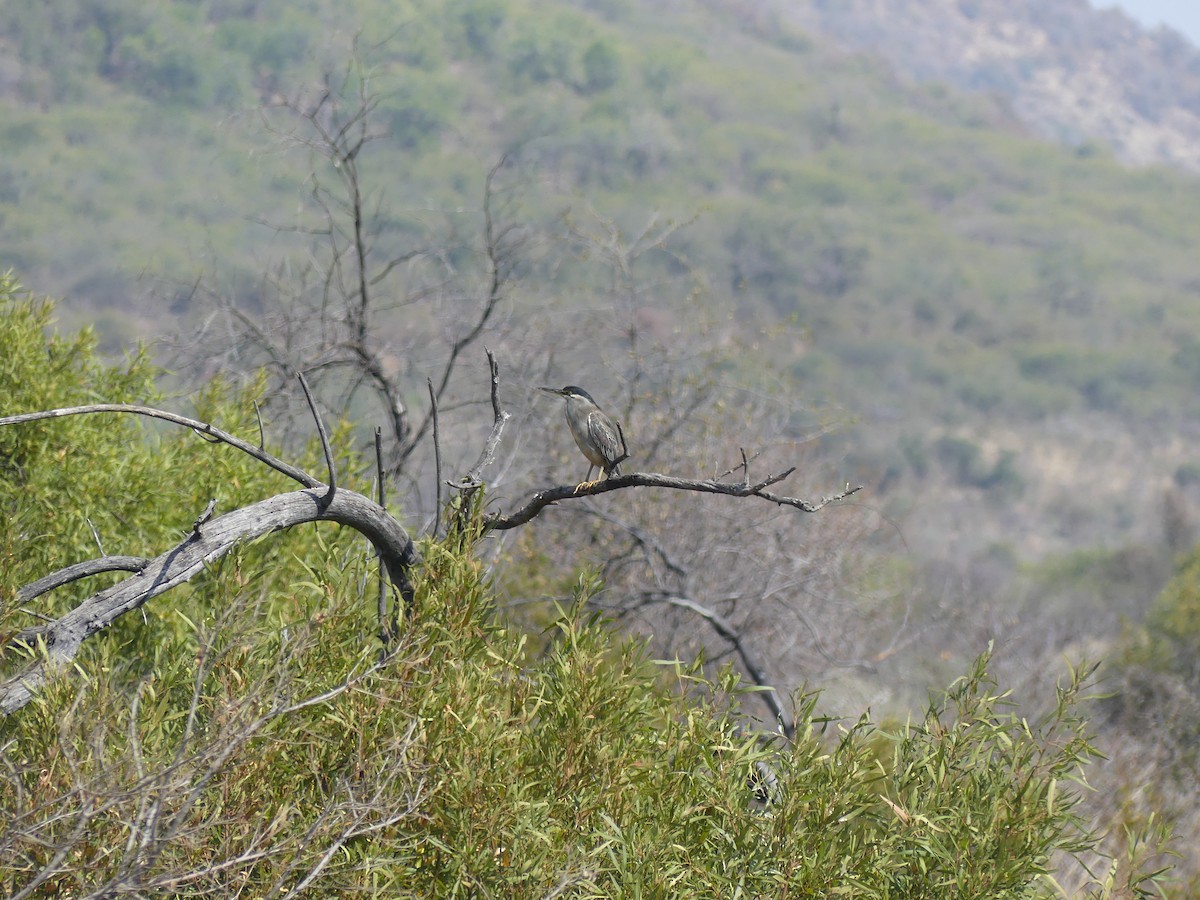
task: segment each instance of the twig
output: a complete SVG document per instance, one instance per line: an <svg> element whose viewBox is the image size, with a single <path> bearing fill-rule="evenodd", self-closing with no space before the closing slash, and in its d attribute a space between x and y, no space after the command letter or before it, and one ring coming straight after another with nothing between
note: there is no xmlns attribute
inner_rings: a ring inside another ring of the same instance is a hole
<svg viewBox="0 0 1200 900"><path fill-rule="evenodd" d="M101 557L106 556L99 533L97 529L89 517L85 517L85 519L96 543Z"/></svg>
<svg viewBox="0 0 1200 900"><path fill-rule="evenodd" d="M238 438L208 423L153 408L128 404L93 404L85 406L69 407L21 414L0 418L0 427L67 416L98 413L125 413L158 419L189 428L202 438L212 443L225 443L249 455L260 462L309 488L320 487L321 482L309 474Z"/></svg>
<svg viewBox="0 0 1200 900"><path fill-rule="evenodd" d="M747 469L748 462L756 460L762 453L762 450L757 451L747 457L745 450L739 447L742 462L728 469L716 476L718 480L728 476L740 470ZM745 479L748 481L748 471Z"/></svg>
<svg viewBox="0 0 1200 900"><path fill-rule="evenodd" d="M36 619L49 623L52 623L56 620L52 617L34 610L23 607L18 607L19 611Z"/></svg>
<svg viewBox="0 0 1200 900"><path fill-rule="evenodd" d="M205 508L192 524L192 533L199 536L201 527L211 519L217 503L216 497L210 499Z"/></svg>
<svg viewBox="0 0 1200 900"><path fill-rule="evenodd" d="M440 520L442 505L442 468L438 411L438 401L433 385L432 378L427 378L427 383L431 407L432 429L434 449L436 494L435 503L435 521L432 535L436 538L440 530Z"/></svg>
<svg viewBox="0 0 1200 900"><path fill-rule="evenodd" d="M615 422L621 443L622 453L616 459L612 461L610 468L615 470L618 465L630 457L622 427L620 422Z"/></svg>
<svg viewBox="0 0 1200 900"><path fill-rule="evenodd" d="M486 178L483 207L485 231L485 249L488 261L489 273L488 290L478 317L466 334L453 342L436 387L436 396L440 399L445 393L459 357L483 332L502 298L507 276L503 266L504 258L500 245L511 229L502 229L497 233L492 209L495 179L508 160L505 153L489 172ZM432 423L431 413L425 416L400 452L399 461L402 465L415 449Z"/></svg>
<svg viewBox="0 0 1200 900"><path fill-rule="evenodd" d="M494 354L489 348L485 347L485 353L489 363L490 381L490 397L493 413L494 421L501 417L501 409L498 394L499 385L498 366Z"/></svg>
<svg viewBox="0 0 1200 900"><path fill-rule="evenodd" d="M501 409L498 397L498 366L494 353L486 349L491 381L491 397L494 416L493 428L477 461L463 477L457 487L468 489L477 488L481 483L481 474L483 469L493 461L505 425L511 414Z"/></svg>
<svg viewBox="0 0 1200 900"><path fill-rule="evenodd" d="M331 500L336 491L336 476L333 456L326 429L303 372L298 372L297 375L309 406L315 420L327 466L328 474L328 490L327 497Z"/></svg>
<svg viewBox="0 0 1200 900"><path fill-rule="evenodd" d="M378 587L377 612L381 645L381 653L386 654L396 631L389 627L387 612L387 603L388 595L384 568L381 564L378 571ZM375 444L377 491L377 502L381 509L386 509L386 487L384 479L384 469L382 445L382 428L377 426L375 430Z"/></svg>

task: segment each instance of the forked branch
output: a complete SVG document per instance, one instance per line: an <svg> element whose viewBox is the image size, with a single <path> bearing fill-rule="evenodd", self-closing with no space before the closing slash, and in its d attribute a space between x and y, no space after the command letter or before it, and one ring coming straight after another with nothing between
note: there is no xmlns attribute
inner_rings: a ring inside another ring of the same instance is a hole
<svg viewBox="0 0 1200 900"><path fill-rule="evenodd" d="M84 640L107 627L120 616L179 584L186 582L241 541L306 522L333 521L356 529L372 543L391 582L397 589L406 608L411 608L414 595L411 572L420 559L408 533L382 506L355 492L333 489L334 468L325 427L313 407L329 471L329 485L259 448L206 422L149 407L127 404L97 404L21 414L0 418L0 426L92 413L130 414L163 420L189 428L209 442L228 444L300 483L307 489L276 496L213 518L216 500L211 500L180 544L153 559L107 556L74 564L42 578L18 591L17 600L22 603L69 583L104 572L125 571L136 573L113 586L95 593L65 615L5 637L0 654L28 653L32 660L23 670L0 684L0 713L8 714L26 705L52 672L72 662Z"/></svg>
<svg viewBox="0 0 1200 900"><path fill-rule="evenodd" d="M33 651L34 661L21 672L0 684L0 713L8 714L25 706L52 673L73 661L83 641L107 627L120 616L194 577L240 542L299 524L327 520L354 528L370 540L380 556L381 562L406 604L412 605L413 591L411 572L419 560L415 546L401 525L376 503L355 492L340 490L331 496L324 490L309 489L278 495L207 521L176 547L146 562L141 571L93 595L57 620L27 629L8 639L3 650L22 648Z"/></svg>
<svg viewBox="0 0 1200 900"><path fill-rule="evenodd" d="M633 487L647 487L715 494L739 498L755 497L782 506L786 506L808 513L815 512L830 504L844 499L861 490L862 486L847 485L840 491L815 502L775 493L766 489L784 480L796 470L792 467L777 475L773 475L754 483L687 479L655 473L635 473L611 478L583 487L563 485L537 492L518 510L508 515L496 513L485 518L485 527L492 530L506 530L526 524L548 507L562 501Z"/></svg>

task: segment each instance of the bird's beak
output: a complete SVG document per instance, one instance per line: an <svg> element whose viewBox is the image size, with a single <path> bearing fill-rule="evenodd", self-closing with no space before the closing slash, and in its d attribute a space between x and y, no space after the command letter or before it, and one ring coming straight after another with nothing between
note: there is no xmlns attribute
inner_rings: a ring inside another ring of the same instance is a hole
<svg viewBox="0 0 1200 900"><path fill-rule="evenodd" d="M547 387L538 387L538 389L544 392L560 396L564 393L561 389Z"/></svg>

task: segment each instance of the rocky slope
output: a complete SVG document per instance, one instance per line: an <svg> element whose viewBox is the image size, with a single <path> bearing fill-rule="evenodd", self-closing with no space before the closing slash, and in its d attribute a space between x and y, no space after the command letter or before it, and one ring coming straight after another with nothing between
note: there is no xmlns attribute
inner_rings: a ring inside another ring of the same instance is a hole
<svg viewBox="0 0 1200 900"><path fill-rule="evenodd" d="M1133 164L1170 164L1200 173L1200 51L1178 33L1165 27L1149 32L1118 10L1096 10L1085 0L773 0L778 16L829 37L848 48L880 54L901 74L919 80L941 80L960 88L993 93L1008 99L1017 115L1037 133L1085 148L1094 140L1109 146L1120 159Z"/></svg>

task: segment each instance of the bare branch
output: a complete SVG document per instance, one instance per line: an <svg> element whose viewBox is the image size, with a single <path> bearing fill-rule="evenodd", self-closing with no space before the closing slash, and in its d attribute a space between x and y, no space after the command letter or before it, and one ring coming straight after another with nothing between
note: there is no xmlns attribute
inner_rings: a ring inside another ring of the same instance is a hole
<svg viewBox="0 0 1200 900"><path fill-rule="evenodd" d="M384 570L381 565L378 575L377 613L382 653L386 653L394 638L396 629L389 626L387 605L388 595ZM376 426L375 433L375 444L377 491L377 502L380 508L386 509L386 486L382 447L382 429Z"/></svg>
<svg viewBox="0 0 1200 900"><path fill-rule="evenodd" d="M302 470L280 460L271 454L210 424L173 413L144 406L128 404L95 404L27 413L0 418L0 427L75 415L99 413L124 413L158 419L190 428L205 440L215 443L225 443L249 455L260 462L309 488L322 486L321 482Z"/></svg>
<svg viewBox="0 0 1200 900"><path fill-rule="evenodd" d="M488 290L478 317L472 327L452 344L436 390L436 397L439 401L444 395L461 353L477 340L490 320L502 297L507 277L504 267L507 249L500 246L509 229L503 229L498 236L495 229L493 206L495 178L507 162L507 153L490 170L486 179L483 206L485 225L485 250L488 258L489 274ZM426 415L399 455L399 463L403 464L419 444L431 424L432 410Z"/></svg>
<svg viewBox="0 0 1200 900"><path fill-rule="evenodd" d="M732 644L747 673L757 686L763 689L758 694L771 711L772 716L779 724L785 736L790 740L795 735L795 724L781 703L775 688L770 685L764 670L742 640L738 629L730 622L712 610L686 597L665 597L665 601L675 606L687 609L698 614L712 626L719 636Z"/></svg>
<svg viewBox="0 0 1200 900"><path fill-rule="evenodd" d="M23 604L67 584L95 575L113 571L142 572L150 562L146 558L131 556L104 556L97 559L82 561L49 574L18 590L16 600L18 604Z"/></svg>
<svg viewBox="0 0 1200 900"><path fill-rule="evenodd" d="M435 538L440 531L442 499L442 467L437 398L431 378L427 378L427 385L429 394L432 419L435 467L436 496L435 501L435 519L433 533Z"/></svg>
<svg viewBox="0 0 1200 900"><path fill-rule="evenodd" d="M85 520L91 531L101 557L106 555L100 535L97 529L90 518L85 517Z"/></svg>
<svg viewBox="0 0 1200 900"><path fill-rule="evenodd" d="M336 476L332 452L326 429L304 374L298 372L298 378L315 421L327 466L328 476L328 492L331 497L336 490Z"/></svg>
<svg viewBox="0 0 1200 900"><path fill-rule="evenodd" d="M498 365L493 352L489 349L485 347L485 353L489 362L490 382L490 396L494 420L501 418L501 410L498 393L499 388Z"/></svg>
<svg viewBox="0 0 1200 900"><path fill-rule="evenodd" d="M486 350L490 373L491 399L494 418L492 430L477 461L462 478L458 486L466 488L477 487L481 482L482 470L494 460L496 448L499 444L505 425L511 416L508 412L501 409L498 397L498 364L492 351Z"/></svg>
<svg viewBox="0 0 1200 900"><path fill-rule="evenodd" d="M192 527L192 532L199 535L201 527L211 519L217 504L217 498L210 499L205 508L194 521Z"/></svg>
<svg viewBox="0 0 1200 900"><path fill-rule="evenodd" d="M769 492L766 488L784 480L794 472L794 467L754 484L685 479L654 473L635 473L606 479L579 490L574 486L564 485L537 492L519 509L510 515L492 514L485 519L485 527L492 530L506 530L526 524L546 508L560 501L634 487L650 487L724 495L738 498L756 497L778 505L791 507L807 513L815 512L830 504L844 499L861 490L862 485L851 487L848 483L842 491L815 502Z"/></svg>

